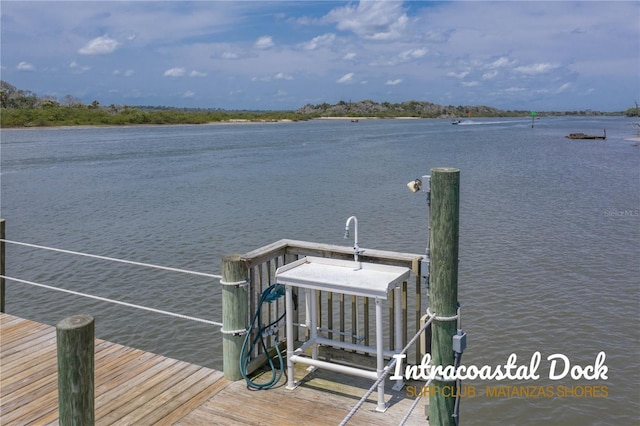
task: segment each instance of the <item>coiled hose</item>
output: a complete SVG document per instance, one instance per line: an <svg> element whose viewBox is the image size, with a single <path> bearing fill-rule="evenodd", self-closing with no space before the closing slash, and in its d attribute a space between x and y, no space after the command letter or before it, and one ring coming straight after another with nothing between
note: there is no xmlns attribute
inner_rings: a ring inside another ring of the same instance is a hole
<svg viewBox="0 0 640 426"><path fill-rule="evenodd" d="M278 339L277 328L274 332L274 326L285 317L286 311L281 314L276 320L266 325L261 325L261 312L263 303L270 303L276 300L284 294L285 288L282 284L273 284L262 291L255 315L245 336L240 355L240 371L249 388L260 390L272 388L279 382L284 372L285 364L278 343ZM271 371L271 379L264 383L257 383L250 379L247 374L247 367L256 344L260 345L268 361L269 367ZM268 349L266 345L265 336L273 335L275 339L275 345L279 366L277 369L272 358L268 356ZM249 346L248 344L255 328L257 331Z"/></svg>

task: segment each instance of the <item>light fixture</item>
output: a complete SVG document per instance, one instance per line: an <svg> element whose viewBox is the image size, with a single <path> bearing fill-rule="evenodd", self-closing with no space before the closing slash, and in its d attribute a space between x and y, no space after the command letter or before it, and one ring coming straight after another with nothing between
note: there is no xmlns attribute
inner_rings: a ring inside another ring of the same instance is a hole
<svg viewBox="0 0 640 426"><path fill-rule="evenodd" d="M419 191L421 189L422 185L422 181L420 179L416 179L412 181L411 181L408 183L407 184L408 189L412 192L415 193Z"/></svg>

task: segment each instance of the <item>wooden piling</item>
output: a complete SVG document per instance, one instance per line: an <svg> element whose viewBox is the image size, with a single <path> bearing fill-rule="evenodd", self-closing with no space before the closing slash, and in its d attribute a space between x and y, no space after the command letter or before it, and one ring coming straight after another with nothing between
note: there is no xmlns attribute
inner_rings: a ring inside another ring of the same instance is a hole
<svg viewBox="0 0 640 426"><path fill-rule="evenodd" d="M245 286L249 270L239 254L225 256L222 261L222 299L223 337L223 371L225 379L234 381L242 379L240 368L240 354L245 336L239 330L246 330L248 326L248 285Z"/></svg>
<svg viewBox="0 0 640 426"><path fill-rule="evenodd" d="M0 239L4 241L0 241L0 275L5 276L5 244L4 239L6 238L5 229L5 219L0 218ZM5 279L2 277L0 277L0 312L5 313Z"/></svg>
<svg viewBox="0 0 640 426"><path fill-rule="evenodd" d="M58 378L59 422L61 426L74 425L93 425L95 420L94 397L94 319L89 315L84 314L69 317L59 322L56 327Z"/></svg>
<svg viewBox="0 0 640 426"><path fill-rule="evenodd" d="M457 311L458 253L459 227L459 184L460 170L453 168L433 168L431 172L431 201L430 220L431 224L430 243L431 266L430 279L430 310L440 317L448 317L455 316ZM439 388L441 392L434 392L429 398L429 421L431 425L446 426L455 426L455 420L452 416L454 412L455 394L455 382L432 381L432 386ZM432 323L432 365L454 365L454 354L452 346L452 340L457 328L456 320L441 321L437 320ZM445 386L453 391L442 393Z"/></svg>

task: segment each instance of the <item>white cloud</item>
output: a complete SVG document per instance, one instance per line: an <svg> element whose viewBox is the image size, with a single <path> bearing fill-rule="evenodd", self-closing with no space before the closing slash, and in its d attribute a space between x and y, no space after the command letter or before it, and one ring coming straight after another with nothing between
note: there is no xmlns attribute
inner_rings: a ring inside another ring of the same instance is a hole
<svg viewBox="0 0 640 426"><path fill-rule="evenodd" d="M393 80L388 80L385 84L385 85L394 86L400 84L402 81L402 79L397 79Z"/></svg>
<svg viewBox="0 0 640 426"><path fill-rule="evenodd" d="M424 48L419 48L417 49L413 49L407 50L401 53L400 53L399 57L403 60L407 60L416 59L424 56L428 53L428 49Z"/></svg>
<svg viewBox="0 0 640 426"><path fill-rule="evenodd" d="M352 52L348 52L350 53L345 54L343 58L345 60L352 60L356 58L357 54Z"/></svg>
<svg viewBox="0 0 640 426"><path fill-rule="evenodd" d="M220 56L224 59L238 59L239 57L239 55L233 52L227 51Z"/></svg>
<svg viewBox="0 0 640 426"><path fill-rule="evenodd" d="M556 90L556 93L561 93L566 91L572 87L572 84L570 83L566 83L562 85Z"/></svg>
<svg viewBox="0 0 640 426"><path fill-rule="evenodd" d="M304 50L314 50L319 48L328 46L332 44L336 37L335 33L328 33L323 35L315 37L310 41L302 45Z"/></svg>
<svg viewBox="0 0 640 426"><path fill-rule="evenodd" d="M77 74L81 74L91 69L89 66L82 66L79 64L74 60L69 64L69 68L70 68L72 73Z"/></svg>
<svg viewBox="0 0 640 426"><path fill-rule="evenodd" d="M17 69L21 71L33 71L35 70L35 66L27 62L23 62L25 61L21 62L17 65Z"/></svg>
<svg viewBox="0 0 640 426"><path fill-rule="evenodd" d="M263 36L259 38L258 39L254 44L254 48L259 49L268 49L274 46L274 44L273 40L271 36Z"/></svg>
<svg viewBox="0 0 640 426"><path fill-rule="evenodd" d="M343 84L345 83L349 83L353 81L354 73L351 72L344 75L340 78L337 81L337 83Z"/></svg>
<svg viewBox="0 0 640 426"><path fill-rule="evenodd" d="M389 40L401 37L406 27L409 20L400 2L361 0L357 6L348 5L343 7L339 7L329 12L323 19L324 21L337 24L337 28L343 31L350 31L364 38L378 40Z"/></svg>
<svg viewBox="0 0 640 426"><path fill-rule="evenodd" d="M173 68L166 70L163 75L167 77L180 77L184 76L186 72L185 68Z"/></svg>
<svg viewBox="0 0 640 426"><path fill-rule="evenodd" d="M456 78L460 79L464 79L469 73L469 71L464 71L459 73L451 72L447 73L447 76Z"/></svg>
<svg viewBox="0 0 640 426"><path fill-rule="evenodd" d="M494 70L487 72L482 75L482 79L487 80L497 77L498 73L498 71Z"/></svg>
<svg viewBox="0 0 640 426"><path fill-rule="evenodd" d="M129 77L133 75L134 74L134 70L130 69L123 71L117 69L115 70L114 70L112 74L118 76L123 75L121 76L128 77Z"/></svg>
<svg viewBox="0 0 640 426"><path fill-rule="evenodd" d="M187 90L189 91L184 92L182 96L182 98L192 98L196 95L195 94L193 91Z"/></svg>
<svg viewBox="0 0 640 426"><path fill-rule="evenodd" d="M189 75L191 77L205 77L208 75L205 73L194 70L192 70Z"/></svg>
<svg viewBox="0 0 640 426"><path fill-rule="evenodd" d="M516 61L511 61L506 57L500 57L500 58L491 63L486 66L486 68L491 69L501 68L515 65Z"/></svg>
<svg viewBox="0 0 640 426"><path fill-rule="evenodd" d="M280 72L274 76L274 79L279 80L293 80L293 77L287 74Z"/></svg>
<svg viewBox="0 0 640 426"><path fill-rule="evenodd" d="M120 44L115 40L110 38L106 35L99 37L94 39L88 42L85 46L78 50L78 54L89 55L104 54L108 54L113 52L117 49Z"/></svg>
<svg viewBox="0 0 640 426"><path fill-rule="evenodd" d="M293 80L292 76L282 72L279 72L274 75L268 75L260 77L255 77L255 76L251 78L251 81L255 82L260 81L265 82L269 82L275 80Z"/></svg>
<svg viewBox="0 0 640 426"><path fill-rule="evenodd" d="M479 82L475 81L470 81L472 82L462 82L462 85L465 87L474 87L479 86Z"/></svg>
<svg viewBox="0 0 640 426"><path fill-rule="evenodd" d="M542 74L550 71L558 67L557 66L549 63L538 63L534 64L525 66L521 66L514 68L514 70L523 74L532 75Z"/></svg>

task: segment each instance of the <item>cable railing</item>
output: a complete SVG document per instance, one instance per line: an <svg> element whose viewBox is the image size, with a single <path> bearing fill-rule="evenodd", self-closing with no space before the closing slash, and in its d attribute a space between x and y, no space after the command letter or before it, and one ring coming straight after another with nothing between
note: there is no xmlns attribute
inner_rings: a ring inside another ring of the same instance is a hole
<svg viewBox="0 0 640 426"><path fill-rule="evenodd" d="M375 391L380 383L385 380L388 375L392 370L397 362L397 358L394 356L383 369L382 373L378 378L345 417L340 424L340 426L346 425L349 421L362 406L373 392ZM398 355L406 355L410 347L419 339L422 334L433 321L436 317L436 313L430 313L430 317L406 345ZM414 409L421 397L421 392L399 424L404 425ZM430 378L424 386L428 386L432 380Z"/></svg>
<svg viewBox="0 0 640 426"><path fill-rule="evenodd" d="M212 278L221 279L221 275L207 273L158 265L121 259L117 258L91 254L68 250L27 243L4 239L0 239L1 242L22 246L46 250L56 252L75 255L97 259L145 267L169 271L189 274Z"/></svg>
<svg viewBox="0 0 640 426"><path fill-rule="evenodd" d="M21 279L4 275L0 275L0 277L7 280L51 290L82 297L123 306L142 310L155 313L203 323L222 327L223 323L190 316L144 306L98 296L88 294L76 291L65 289Z"/></svg>
<svg viewBox="0 0 640 426"><path fill-rule="evenodd" d="M15 282L82 297L145 311L177 318L194 321L211 325L222 327L222 322L209 320L140 305L85 293L61 288L49 285L0 274L0 279L2 279ZM221 275L206 273L184 269L146 263L87 253L16 241L0 238L0 243L4 243L44 250L96 259L126 264L143 267L179 273L183 273L217 279L222 279Z"/></svg>

